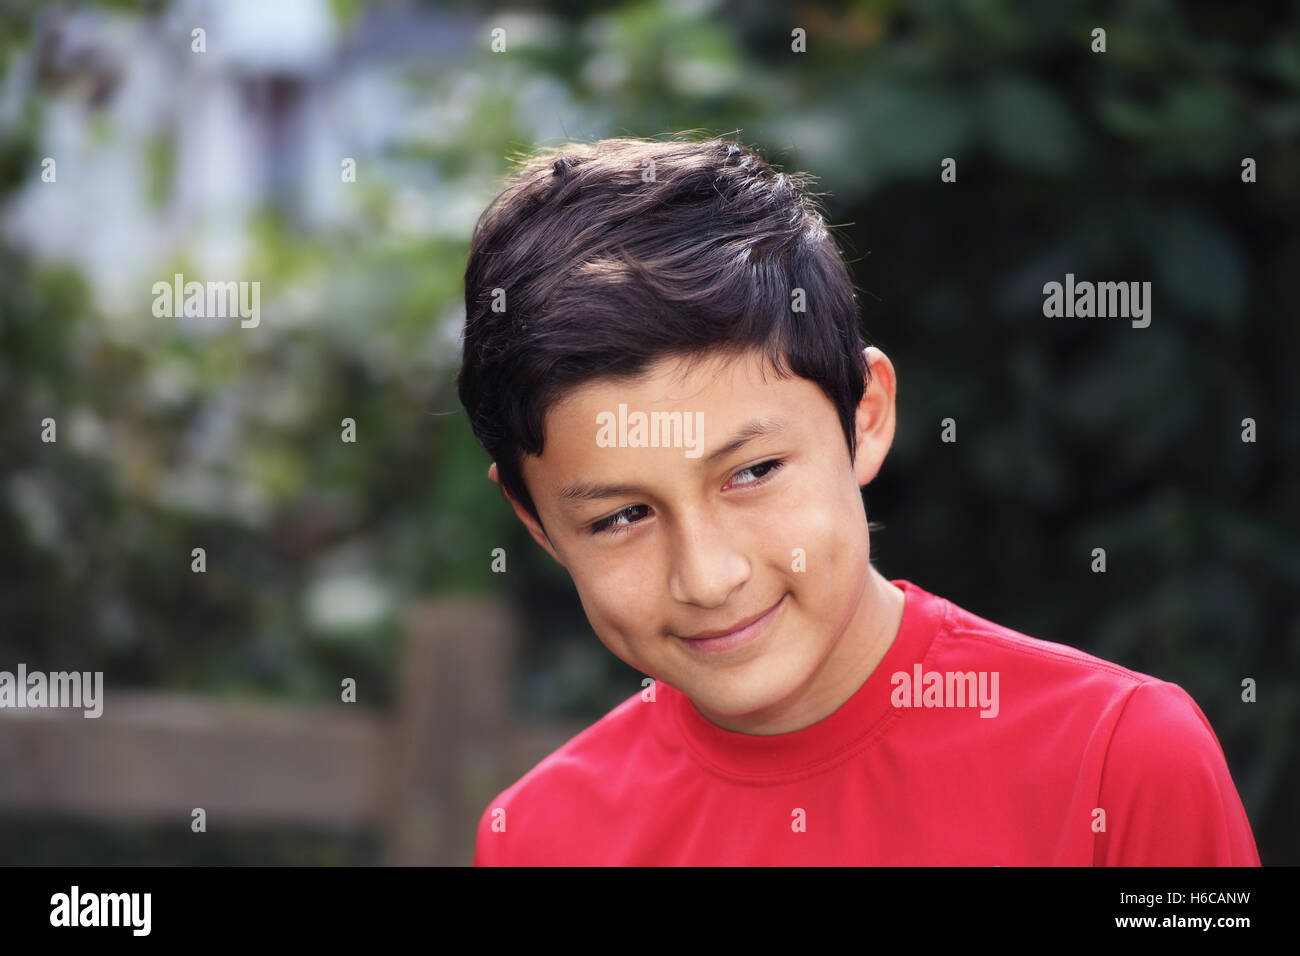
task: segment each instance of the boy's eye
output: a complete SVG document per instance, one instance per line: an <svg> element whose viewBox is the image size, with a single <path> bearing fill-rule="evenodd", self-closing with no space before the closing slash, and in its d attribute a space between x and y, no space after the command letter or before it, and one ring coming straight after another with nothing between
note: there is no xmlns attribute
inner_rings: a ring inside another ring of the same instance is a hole
<svg viewBox="0 0 1300 956"><path fill-rule="evenodd" d="M631 513L650 510L648 505L632 505L606 518L598 520L589 526L589 530L592 535L602 534L616 535L627 532L637 520ZM774 459L745 468L733 475L729 484L735 483L739 487L750 487L761 484L785 464L784 459ZM755 476L752 480L736 482L736 479L748 473Z"/></svg>
<svg viewBox="0 0 1300 956"><path fill-rule="evenodd" d="M648 506L640 505L634 505L624 509L611 516L593 523L590 529L592 534L598 534L604 532L612 534L623 533L633 522L629 520L621 520L638 509L648 510Z"/></svg>
<svg viewBox="0 0 1300 956"><path fill-rule="evenodd" d="M737 483L742 486L757 484L764 480L784 464L784 460L769 460L743 469L732 478L733 483L736 478L747 473L752 473L756 476L753 480Z"/></svg>

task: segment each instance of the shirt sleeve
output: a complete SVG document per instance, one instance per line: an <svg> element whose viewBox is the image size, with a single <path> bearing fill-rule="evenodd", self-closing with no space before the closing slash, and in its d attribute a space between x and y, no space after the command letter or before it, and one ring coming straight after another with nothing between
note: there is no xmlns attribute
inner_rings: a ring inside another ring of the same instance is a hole
<svg viewBox="0 0 1300 956"><path fill-rule="evenodd" d="M1113 730L1104 761L1100 786L1100 807L1105 810L1106 830L1096 842L1094 862L1106 866L1260 866L1260 858L1245 811L1230 775L1222 748L1203 712L1187 692L1175 683L1154 680L1141 683L1132 691Z"/></svg>

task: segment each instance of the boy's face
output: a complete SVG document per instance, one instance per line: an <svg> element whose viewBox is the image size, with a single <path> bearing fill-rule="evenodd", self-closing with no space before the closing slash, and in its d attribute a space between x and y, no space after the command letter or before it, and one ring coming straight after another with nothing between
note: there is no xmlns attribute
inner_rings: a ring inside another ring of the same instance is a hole
<svg viewBox="0 0 1300 956"><path fill-rule="evenodd" d="M525 456L521 469L547 531L515 503L516 512L535 538L572 576L592 628L605 647L631 667L681 690L713 722L731 729L768 733L820 719L860 685L843 685L881 640L878 619L897 591L869 565L869 538L860 488L874 478L893 440L895 379L891 362L878 348L868 348L873 380L856 412L858 454L852 463L835 408L817 385L800 377L778 378L756 352L735 360L711 359L691 367L667 358L632 382L592 381L568 394L546 417L543 456ZM678 412L692 427L677 447L645 447L634 431L637 413ZM703 632L730 630L771 610L755 637L738 647L710 652L688 639ZM774 428L716 456L754 421ZM620 405L624 405L628 439L620 442ZM588 496L564 494L585 487Z"/></svg>

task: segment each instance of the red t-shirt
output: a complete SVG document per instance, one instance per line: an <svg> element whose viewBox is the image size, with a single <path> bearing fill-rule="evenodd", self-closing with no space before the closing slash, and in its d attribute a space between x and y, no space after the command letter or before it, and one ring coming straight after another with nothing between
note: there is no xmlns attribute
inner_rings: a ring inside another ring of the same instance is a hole
<svg viewBox="0 0 1300 956"><path fill-rule="evenodd" d="M1180 686L987 621L905 580L893 581L906 595L900 630L882 661L853 697L822 721L792 733L764 736L729 732L706 720L683 694L662 681L630 698L542 761L490 803L480 819L474 865L1253 865L1261 865L1251 829L1218 741L1200 708Z"/></svg>

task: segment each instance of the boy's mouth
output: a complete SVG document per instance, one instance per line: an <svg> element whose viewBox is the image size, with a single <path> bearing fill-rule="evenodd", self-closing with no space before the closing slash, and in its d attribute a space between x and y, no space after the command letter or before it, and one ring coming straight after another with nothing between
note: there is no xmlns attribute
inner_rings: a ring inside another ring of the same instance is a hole
<svg viewBox="0 0 1300 956"><path fill-rule="evenodd" d="M756 616L725 629L719 630L703 631L691 636L674 636L695 651L707 653L717 653L741 647L755 640L765 632L787 596L783 594L779 600L765 611Z"/></svg>

